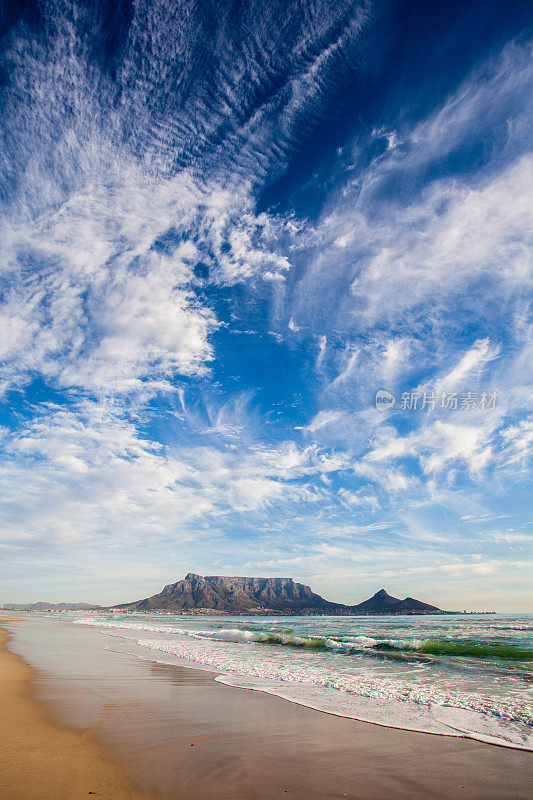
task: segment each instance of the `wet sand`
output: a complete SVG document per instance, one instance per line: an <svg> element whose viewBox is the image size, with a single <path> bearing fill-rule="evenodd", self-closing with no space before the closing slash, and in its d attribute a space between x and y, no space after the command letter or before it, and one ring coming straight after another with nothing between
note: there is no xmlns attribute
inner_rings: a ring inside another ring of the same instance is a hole
<svg viewBox="0 0 533 800"><path fill-rule="evenodd" d="M14 692L29 710L19 719L19 733L10 745L7 768L0 767L0 786L13 786L17 791L0 795L3 799L87 797L89 776L103 781L99 796L113 798L151 796L181 800L266 800L271 798L379 800L417 800L432 798L474 800L524 800L531 797L533 754L461 739L407 732L354 721L307 709L274 696L215 683L213 673L144 661L126 653L98 631L48 620L20 620L9 626L16 634L10 646L40 668L32 680L33 702L27 696L30 672L14 655L1 654L23 671ZM40 738L39 757L48 764L47 747L56 753L53 778L48 774L46 791L31 795L17 783L27 768L27 741L34 741L34 728ZM63 757L63 742L72 737L78 752L86 747L83 758ZM1 759L12 722L2 726ZM110 795L105 781L114 775L119 789ZM84 786L68 795L59 787ZM43 710L43 705L53 713L53 723ZM99 764L106 768L100 777Z"/></svg>

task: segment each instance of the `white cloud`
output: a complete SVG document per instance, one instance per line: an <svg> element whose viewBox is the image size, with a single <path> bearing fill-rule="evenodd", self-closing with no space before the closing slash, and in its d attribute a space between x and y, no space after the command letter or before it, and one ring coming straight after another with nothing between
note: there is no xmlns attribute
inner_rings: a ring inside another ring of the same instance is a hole
<svg viewBox="0 0 533 800"><path fill-rule="evenodd" d="M493 437L497 422L492 418L485 424L467 423L463 415L462 419L449 422L439 419L422 425L419 430L404 437L398 436L393 429L386 430L364 458L371 463L389 463L407 456L417 457L424 472L429 474L438 473L459 463L464 464L472 474L477 474L485 469L493 457Z"/></svg>
<svg viewBox="0 0 533 800"><path fill-rule="evenodd" d="M327 348L327 335L322 335L319 339L318 348L319 346L319 351L317 356L316 363L317 368L319 368L325 356Z"/></svg>
<svg viewBox="0 0 533 800"><path fill-rule="evenodd" d="M403 210L399 208L387 225L369 229L367 222L355 219L354 223L368 241L370 252L352 286L352 295L360 302L365 299L361 318L371 325L378 320L399 319L418 304L428 300L438 306L455 291L465 290L474 280L495 281L506 297L515 288L531 281L531 269L527 251L532 246L533 214L533 158L524 156L519 162L477 188L442 182L428 191L423 204L414 204ZM447 208L443 213L438 213L438 206Z"/></svg>
<svg viewBox="0 0 533 800"><path fill-rule="evenodd" d="M230 411L222 409L218 416L218 427L203 430L210 444L176 448L152 440L139 432L135 408L131 407L132 419L126 420L121 402L101 399L97 401L79 400L67 407L51 403L36 406L31 420L10 437L4 436L3 447L6 456L0 468L1 510L7 541L23 545L39 541L49 547L68 547L75 542L105 540L111 530L113 546L141 545L147 535L154 544L168 536L196 540L205 538L203 524L194 535L186 525L192 521L204 523L236 512L255 511L275 503L284 508L316 502L324 496L304 479L349 467L344 457L321 452L312 447L301 449L293 442L285 442L278 448L261 447L247 441L248 433L231 424L235 447L227 448L219 438L227 436L225 422ZM245 419L246 409L234 409L232 419ZM189 415L187 422L199 422Z"/></svg>
<svg viewBox="0 0 533 800"><path fill-rule="evenodd" d="M437 326L444 326L450 303L462 305L467 294L473 317L481 310L491 313L490 302L495 293L507 300L531 285L531 251L533 223L533 162L525 136L530 123L533 76L529 44L510 44L497 59L490 61L472 73L442 107L413 127L400 132L401 143L352 175L328 201L328 205L314 232L307 232L310 257L305 275L301 279L293 313L324 316L324 299L337 328L341 319L350 330L369 331L375 326L410 324L415 332L420 324L420 309L423 304L425 317ZM478 139L485 139L490 131L501 137L495 155L484 169L449 177L421 180L440 159ZM389 199L386 188L406 185L399 202ZM351 298L342 295L347 277L352 276ZM408 192L412 184L420 184L420 191Z"/></svg>
<svg viewBox="0 0 533 800"><path fill-rule="evenodd" d="M395 380L401 375L403 371L409 368L412 349L409 339L396 337L388 340L385 344L381 372L383 379L387 385L393 385Z"/></svg>
<svg viewBox="0 0 533 800"><path fill-rule="evenodd" d="M288 328L293 332L298 332L300 331L300 327L296 324L293 318L291 317L288 324Z"/></svg>
<svg viewBox="0 0 533 800"><path fill-rule="evenodd" d="M332 382L329 388L334 390L349 380L354 374L356 370L360 355L359 348L347 347L343 355L343 362L341 370Z"/></svg>
<svg viewBox="0 0 533 800"><path fill-rule="evenodd" d="M488 339L484 339L476 341L470 350L463 356L458 364L445 376L437 382L436 387L441 391L448 391L454 389L461 388L465 389L465 379L470 376L477 377L476 373L479 374L485 366L500 355L502 348L498 345L492 345Z"/></svg>
<svg viewBox="0 0 533 800"><path fill-rule="evenodd" d="M334 409L324 409L319 412L310 422L307 429L312 433L313 433L327 426L338 423L343 417L342 412Z"/></svg>
<svg viewBox="0 0 533 800"><path fill-rule="evenodd" d="M395 494L405 492L414 488L418 482L415 477L409 475L402 469L389 464L385 465L372 463L366 460L363 460L353 466L355 474L367 479L376 484L386 493Z"/></svg>
<svg viewBox="0 0 533 800"><path fill-rule="evenodd" d="M347 504L349 506L367 507L375 511L379 510L380 506L379 501L375 494L359 490L356 492L341 488L337 493L343 503Z"/></svg>
<svg viewBox="0 0 533 800"><path fill-rule="evenodd" d="M512 464L521 463L525 466L533 450L533 418L528 418L520 421L518 425L510 425L499 432L502 438L503 454L503 459L506 464Z"/></svg>

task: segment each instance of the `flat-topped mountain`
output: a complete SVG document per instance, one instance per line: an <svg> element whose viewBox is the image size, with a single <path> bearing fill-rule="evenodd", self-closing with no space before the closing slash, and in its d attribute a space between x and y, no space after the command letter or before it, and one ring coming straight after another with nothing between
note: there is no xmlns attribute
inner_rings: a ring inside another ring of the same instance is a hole
<svg viewBox="0 0 533 800"><path fill-rule="evenodd" d="M184 579L168 585L158 594L135 602L119 605L112 608L130 611L146 611L189 612L247 614L268 614L273 613L306 615L313 614L340 615L445 613L436 607L411 598L400 599L391 597L383 588L371 598L357 605L349 605L332 602L313 592L309 586L296 582L291 578L234 577L218 576L202 576L190 572Z"/></svg>
<svg viewBox="0 0 533 800"><path fill-rule="evenodd" d="M114 607L128 610L149 611L153 610L186 611L202 609L215 612L236 613L278 612L283 613L341 613L335 610L339 604L331 603L313 592L308 586L294 582L292 578L275 578L208 576L204 577L190 572L184 579L166 586L159 594L133 603Z"/></svg>

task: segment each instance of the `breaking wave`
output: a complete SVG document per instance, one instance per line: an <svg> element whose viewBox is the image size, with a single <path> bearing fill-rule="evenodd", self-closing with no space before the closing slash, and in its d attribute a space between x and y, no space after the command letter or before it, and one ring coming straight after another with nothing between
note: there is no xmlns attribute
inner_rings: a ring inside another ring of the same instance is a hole
<svg viewBox="0 0 533 800"><path fill-rule="evenodd" d="M118 646L140 657L218 672L216 680L234 686L264 691L319 710L385 725L448 735L466 735L479 740L532 749L533 718L524 681L533 680L533 640L522 633L509 633L510 626L503 627L500 637L492 628L499 621L460 619L375 620L307 618L267 619L213 619L145 614L127 616L118 614L85 616L75 620L76 624L91 625L124 641Z"/></svg>
<svg viewBox="0 0 533 800"><path fill-rule="evenodd" d="M291 629L274 629L266 630L254 627L226 629L221 626L216 632L194 631L189 634L201 638L208 638L237 643L251 643L266 644L316 650L329 650L347 654L363 653L370 655L372 651L384 656L397 654L441 656L486 659L510 660L520 662L533 662L533 650L507 645L439 640L379 640L364 636L336 639L317 636L290 636Z"/></svg>
<svg viewBox="0 0 533 800"><path fill-rule="evenodd" d="M484 659L497 659L529 662L533 660L533 650L525 649L510 645L488 644L449 641L425 640L418 648L420 652L435 655L455 656Z"/></svg>

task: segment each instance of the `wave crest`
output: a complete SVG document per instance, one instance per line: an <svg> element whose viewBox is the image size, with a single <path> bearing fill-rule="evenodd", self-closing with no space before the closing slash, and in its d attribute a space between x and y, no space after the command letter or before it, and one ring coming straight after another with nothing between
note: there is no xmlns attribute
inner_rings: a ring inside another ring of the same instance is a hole
<svg viewBox="0 0 533 800"><path fill-rule="evenodd" d="M202 638L208 638L237 643L249 643L268 644L317 650L328 650L348 654L363 654L371 655L373 650L376 654L394 656L394 654L408 656L439 656L507 660L526 662L533 661L533 651L510 645L442 640L393 640L389 639L379 640L364 636L337 639L318 636L293 636L283 631L236 628L231 630L222 628L214 632L195 631L190 634Z"/></svg>

